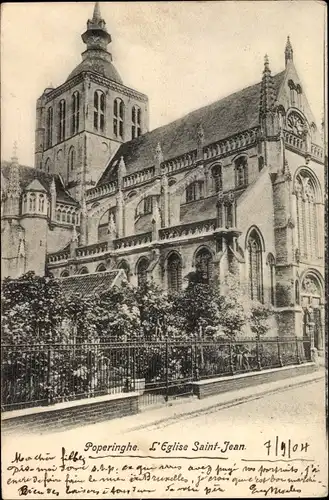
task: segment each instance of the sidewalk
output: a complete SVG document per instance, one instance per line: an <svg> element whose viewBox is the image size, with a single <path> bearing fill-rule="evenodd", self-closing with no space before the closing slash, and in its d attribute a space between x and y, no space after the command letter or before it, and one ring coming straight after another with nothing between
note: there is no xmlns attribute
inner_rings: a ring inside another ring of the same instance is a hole
<svg viewBox="0 0 329 500"><path fill-rule="evenodd" d="M262 398L265 395L277 393L291 388L313 383L325 378L325 369L321 366L317 371L304 375L269 383L265 383L258 386L254 386L213 396L200 400L195 398L181 399L166 404L156 408L148 407L143 411L138 414L101 422L65 431L65 429L53 431L52 434L67 432L71 440L82 432L86 434L97 432L98 435L106 435L113 430L116 435L126 434L142 430L152 430L169 426L175 422L218 411L218 410L242 404L246 402Z"/></svg>
<svg viewBox="0 0 329 500"><path fill-rule="evenodd" d="M258 399L265 395L282 391L316 381L325 378L325 369L321 367L317 371L310 374L295 377L274 382L267 383L221 394L209 397L201 400L192 398L185 401L179 400L156 409L142 412L134 416L125 417L120 420L124 421L125 432L131 432L148 428L153 427L170 425L170 422L176 421L181 419L192 418L197 415L210 413L225 408L241 404L248 401Z"/></svg>

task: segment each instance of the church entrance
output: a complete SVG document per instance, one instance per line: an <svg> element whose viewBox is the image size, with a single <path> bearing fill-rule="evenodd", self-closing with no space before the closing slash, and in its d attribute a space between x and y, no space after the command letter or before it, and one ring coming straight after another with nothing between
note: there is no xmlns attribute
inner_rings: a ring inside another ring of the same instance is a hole
<svg viewBox="0 0 329 500"><path fill-rule="evenodd" d="M324 331L323 316L323 307L322 287L319 278L313 274L307 274L303 280L301 288L302 305L304 313L303 320L303 333L305 337L309 336L310 325L313 324L314 340L314 346L319 350L323 350L323 335Z"/></svg>

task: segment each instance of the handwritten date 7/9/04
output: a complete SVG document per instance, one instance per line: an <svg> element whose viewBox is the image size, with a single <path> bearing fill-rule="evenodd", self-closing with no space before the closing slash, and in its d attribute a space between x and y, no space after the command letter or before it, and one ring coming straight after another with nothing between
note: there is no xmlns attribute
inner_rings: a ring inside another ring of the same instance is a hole
<svg viewBox="0 0 329 500"><path fill-rule="evenodd" d="M295 442L291 439L283 440L279 439L279 436L275 436L275 440L269 440L264 443L264 445L267 450L267 456L281 457L289 459L293 457L296 453L307 453L309 449L310 445L307 441L303 442Z"/></svg>

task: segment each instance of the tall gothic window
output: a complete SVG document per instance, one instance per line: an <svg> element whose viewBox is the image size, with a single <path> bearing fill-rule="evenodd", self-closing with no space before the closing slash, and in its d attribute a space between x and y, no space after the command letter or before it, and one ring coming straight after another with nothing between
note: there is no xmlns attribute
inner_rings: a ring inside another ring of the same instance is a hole
<svg viewBox="0 0 329 500"><path fill-rule="evenodd" d="M29 211L31 212L35 212L36 210L36 195L33 193L31 193L29 199Z"/></svg>
<svg viewBox="0 0 329 500"><path fill-rule="evenodd" d="M44 196L45 195L41 194L39 196L39 212L43 213L44 212L45 200Z"/></svg>
<svg viewBox="0 0 329 500"><path fill-rule="evenodd" d="M247 185L248 183L248 162L246 157L244 156L237 158L235 161L235 173L236 187L242 187Z"/></svg>
<svg viewBox="0 0 329 500"><path fill-rule="evenodd" d="M94 128L95 130L103 132L105 128L105 95L102 91L98 90L94 92Z"/></svg>
<svg viewBox="0 0 329 500"><path fill-rule="evenodd" d="M151 214L153 210L153 198L152 196L148 196L146 197L140 201L136 209L136 214L135 216L136 218L143 215Z"/></svg>
<svg viewBox="0 0 329 500"><path fill-rule="evenodd" d="M213 275L213 258L211 252L205 248L203 248L197 253L196 258L196 269L198 277L202 283L209 284L212 279Z"/></svg>
<svg viewBox="0 0 329 500"><path fill-rule="evenodd" d="M212 169L212 175L214 182L215 191L217 192L221 191L223 187L222 178L222 169L221 165L215 165Z"/></svg>
<svg viewBox="0 0 329 500"><path fill-rule="evenodd" d="M167 263L168 285L169 291L176 292L181 290L182 284L182 265L180 256L176 253L174 253L169 256Z"/></svg>
<svg viewBox="0 0 329 500"><path fill-rule="evenodd" d="M66 122L66 103L64 99L63 99L59 102L58 107L58 142L62 142L65 138Z"/></svg>
<svg viewBox="0 0 329 500"><path fill-rule="evenodd" d="M47 111L47 118L46 137L46 147L48 148L52 146L53 125L53 108L51 107L49 107Z"/></svg>
<svg viewBox="0 0 329 500"><path fill-rule="evenodd" d="M115 136L116 137L123 138L124 132L124 104L122 100L118 98L117 97L114 101L113 125L113 132Z"/></svg>
<svg viewBox="0 0 329 500"><path fill-rule="evenodd" d="M262 258L262 250L261 241L258 233L256 230L252 230L249 236L247 245L249 257L249 292L251 300L257 300L263 303L263 281Z"/></svg>
<svg viewBox="0 0 329 500"><path fill-rule="evenodd" d="M295 301L297 305L300 305L300 285L298 280L296 280L295 283Z"/></svg>
<svg viewBox="0 0 329 500"><path fill-rule="evenodd" d="M316 192L316 186L314 180L306 170L302 170L296 175L295 183L297 230L298 245L300 257L302 259L312 259L321 257L321 245L319 241L318 215L317 212L318 208Z"/></svg>
<svg viewBox="0 0 329 500"><path fill-rule="evenodd" d="M200 199L204 198L204 182L202 181L195 181L193 182L187 186L186 191L186 203L193 201L196 201Z"/></svg>
<svg viewBox="0 0 329 500"><path fill-rule="evenodd" d="M75 91L72 96L72 108L71 129L71 133L72 135L76 134L79 130L80 107L80 95L78 91Z"/></svg>
<svg viewBox="0 0 329 500"><path fill-rule="evenodd" d="M147 282L147 271L149 264L149 262L147 258L143 257L144 258L141 258L137 266L137 276L138 286L141 286Z"/></svg>
<svg viewBox="0 0 329 500"><path fill-rule="evenodd" d="M51 162L50 158L48 158L45 163L45 170L48 174L51 170Z"/></svg>
<svg viewBox="0 0 329 500"><path fill-rule="evenodd" d="M275 259L273 255L269 254L267 258L267 262L269 275L269 282L270 288L269 292L270 296L270 303L275 306Z"/></svg>
<svg viewBox="0 0 329 500"><path fill-rule="evenodd" d="M74 171L75 167L75 151L73 147L71 147L69 151L68 158L68 178L70 172Z"/></svg>
<svg viewBox="0 0 329 500"><path fill-rule="evenodd" d="M133 105L131 119L132 117L132 139L133 139L140 136L141 134L141 110L138 106L134 106Z"/></svg>

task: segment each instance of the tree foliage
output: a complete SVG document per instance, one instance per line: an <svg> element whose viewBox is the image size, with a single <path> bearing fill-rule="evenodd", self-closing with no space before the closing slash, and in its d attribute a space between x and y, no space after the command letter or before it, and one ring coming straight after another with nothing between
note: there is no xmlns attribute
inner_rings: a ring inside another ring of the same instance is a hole
<svg viewBox="0 0 329 500"><path fill-rule="evenodd" d="M147 282L138 288L125 283L119 288L115 286L100 296L96 295L85 297L77 294L68 298L62 292L60 281L49 277L39 277L30 272L17 279L7 278L2 284L2 338L5 343L52 343L69 342L73 339L80 342L105 342L111 339L124 340L148 340L163 338L176 338L212 337L225 336L231 338L241 335L247 323L254 335L263 335L268 331L271 312L268 307L257 302L250 302L244 295L235 276L229 273L221 285L214 284L210 285L191 279L187 287L180 292L168 295L152 282Z"/></svg>

